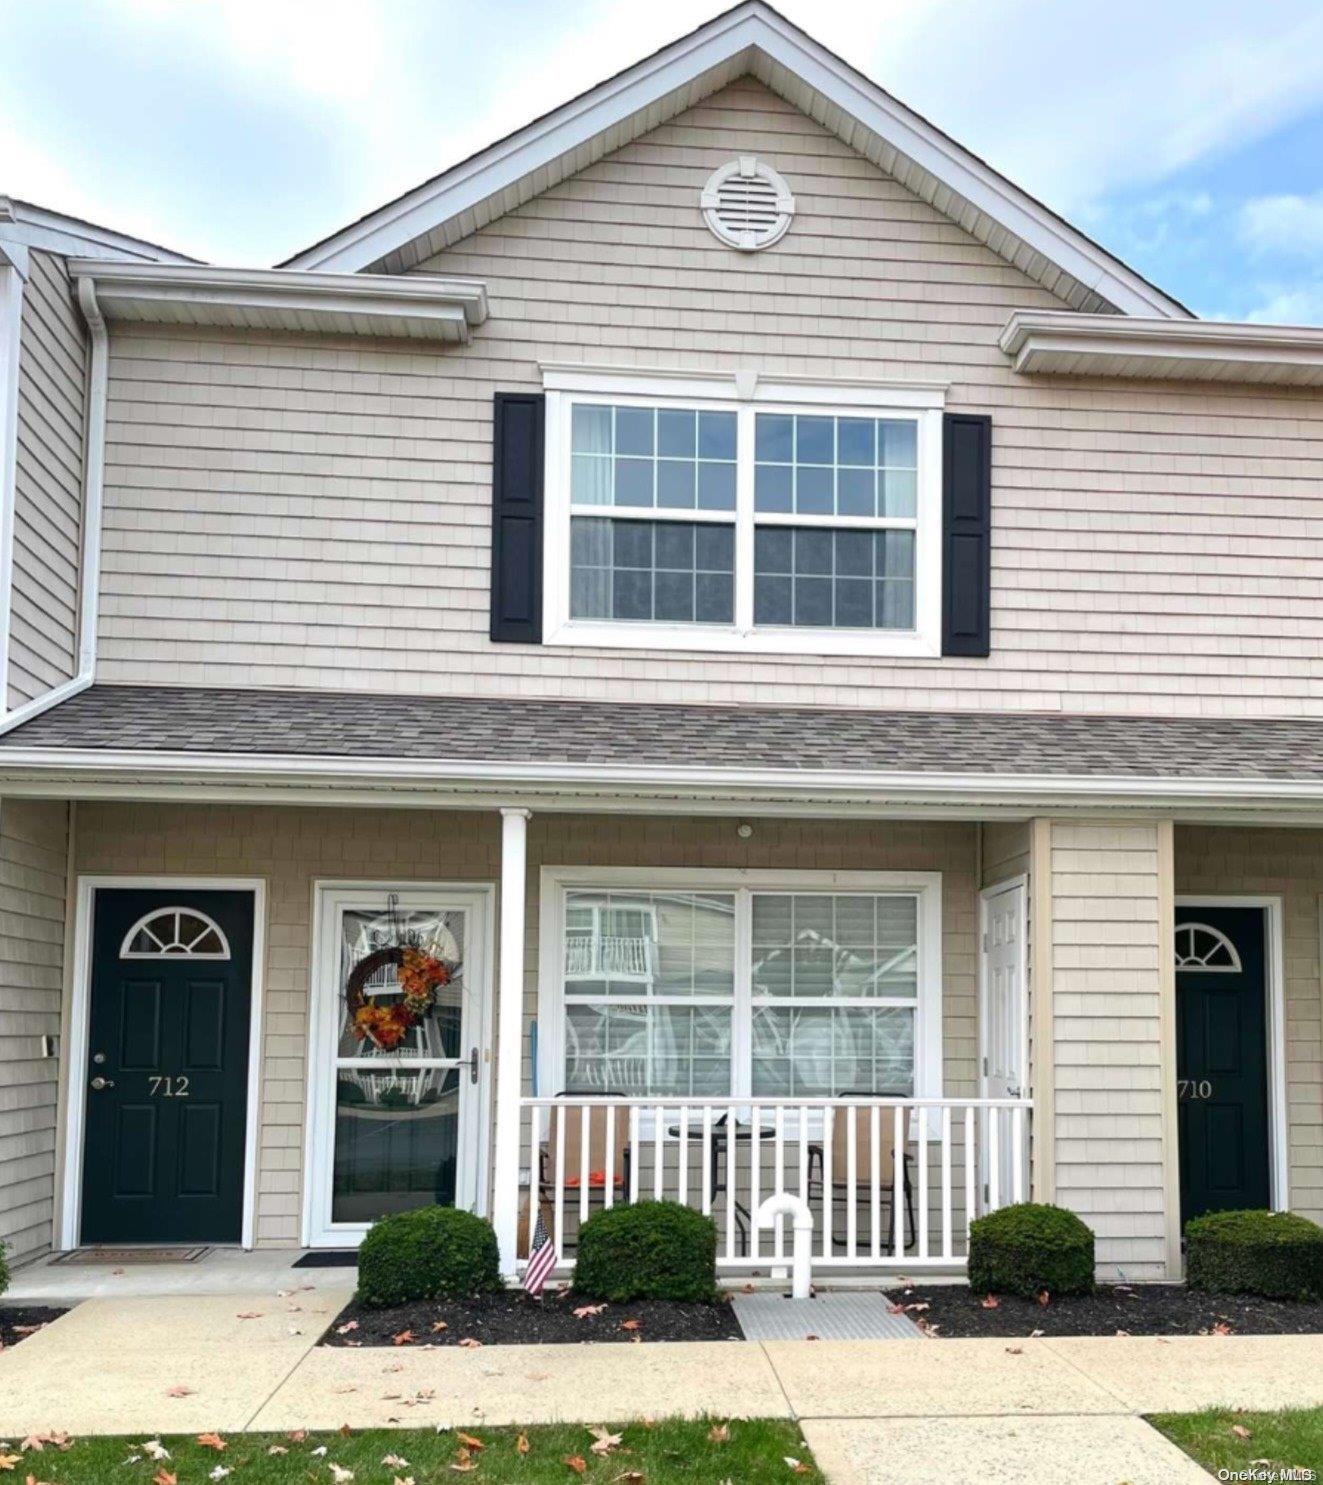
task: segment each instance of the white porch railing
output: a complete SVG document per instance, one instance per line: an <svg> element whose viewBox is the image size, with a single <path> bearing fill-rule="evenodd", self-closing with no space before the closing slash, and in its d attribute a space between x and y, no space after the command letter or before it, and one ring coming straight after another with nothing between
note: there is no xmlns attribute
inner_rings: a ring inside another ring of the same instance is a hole
<svg viewBox="0 0 1323 1485"><path fill-rule="evenodd" d="M568 934L565 943L565 973L567 978L617 977L646 978L652 971L651 955L652 941L643 937L605 936L586 934Z"/></svg>
<svg viewBox="0 0 1323 1485"><path fill-rule="evenodd" d="M673 1199L713 1217L718 1229L718 1267L736 1270L788 1265L793 1241L786 1219L760 1232L752 1217L766 1197L783 1190L805 1199L814 1216L813 1265L818 1270L872 1269L899 1272L963 1267L970 1219L1027 1196L1030 1102L1010 1099L914 1099L866 1097L788 1099L694 1098L683 1100L572 1096L522 1099L520 1166L530 1174L530 1188L521 1192L518 1252L522 1260L539 1210L564 1268L572 1267L580 1223L604 1207L647 1199Z"/></svg>

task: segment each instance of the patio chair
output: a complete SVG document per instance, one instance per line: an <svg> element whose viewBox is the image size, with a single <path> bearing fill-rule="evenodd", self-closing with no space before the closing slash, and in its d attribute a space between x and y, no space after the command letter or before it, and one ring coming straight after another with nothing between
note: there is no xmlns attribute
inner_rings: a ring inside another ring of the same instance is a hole
<svg viewBox="0 0 1323 1485"><path fill-rule="evenodd" d="M547 1128L539 1148L539 1197L545 1212L554 1208L558 1169L555 1120L558 1116L564 1123L564 1193L566 1217L577 1217L581 1203L581 1152L585 1118L588 1126L587 1162L588 1200L590 1212L605 1207L608 1187L613 1193L613 1205L628 1199L630 1163L628 1110L624 1107L583 1108L572 1104L555 1114L548 1110ZM607 1169L607 1130L614 1125L612 1168ZM572 1099L577 1095L561 1091L556 1098ZM608 1092L592 1096L620 1097ZM567 1237L566 1248L576 1246Z"/></svg>
<svg viewBox="0 0 1323 1485"><path fill-rule="evenodd" d="M848 1208L848 1194L850 1190L848 1124L852 1117L855 1122L855 1171L854 1186L857 1212L871 1220L873 1147L871 1113L868 1106L836 1109L833 1123L830 1215L834 1247L846 1247L849 1234L838 1234L836 1224L838 1195L843 1208ZM880 1187L879 1220L884 1248L889 1248L894 1227L893 1214L895 1157L893 1118L906 1115L883 1109L879 1115L878 1163ZM912 1157L907 1148L902 1150L902 1185L906 1222L905 1248L915 1243L916 1228L911 1177ZM842 1094L843 1099L872 1097L871 1092Z"/></svg>

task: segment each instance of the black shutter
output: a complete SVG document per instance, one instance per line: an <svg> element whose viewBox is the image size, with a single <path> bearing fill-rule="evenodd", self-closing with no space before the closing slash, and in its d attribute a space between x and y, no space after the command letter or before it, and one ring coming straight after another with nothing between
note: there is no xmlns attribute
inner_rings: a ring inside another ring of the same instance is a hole
<svg viewBox="0 0 1323 1485"><path fill-rule="evenodd" d="M542 615L542 529L544 430L544 398L542 394L496 392L494 400L491 603L490 637L494 642L541 643Z"/></svg>
<svg viewBox="0 0 1323 1485"><path fill-rule="evenodd" d="M992 419L984 415L947 413L943 420L943 598L942 653L949 656L986 657L990 652L991 451Z"/></svg>

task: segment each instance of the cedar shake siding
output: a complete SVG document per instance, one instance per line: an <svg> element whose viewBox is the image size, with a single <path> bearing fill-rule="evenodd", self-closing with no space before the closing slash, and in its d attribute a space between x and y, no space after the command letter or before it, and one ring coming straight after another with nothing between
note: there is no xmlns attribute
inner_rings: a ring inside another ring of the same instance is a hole
<svg viewBox="0 0 1323 1485"><path fill-rule="evenodd" d="M29 255L30 273L24 292L20 344L14 526L13 589L8 694L11 707L33 699L72 677L77 667L78 588L86 382L86 331L74 301L64 259L36 250Z"/></svg>
<svg viewBox="0 0 1323 1485"><path fill-rule="evenodd" d="M41 1057L41 1036L59 1037L61 1025L67 877L68 804L7 798L0 802L0 1242L8 1245L11 1261L36 1256L51 1246L56 1167L58 1059Z"/></svg>
<svg viewBox="0 0 1323 1485"><path fill-rule="evenodd" d="M111 683L260 686L583 699L1240 716L1323 713L1313 670L1323 637L1323 533L1312 509L1323 486L1323 398L1315 391L1016 377L996 341L1011 311L1065 306L761 84L745 78L431 259L421 270L486 280L493 314L467 348L437 349L241 332L113 328L99 680ZM540 390L540 361L709 369L715 365L818 378L933 379L949 383L947 409L993 417L990 657L918 660L603 650L490 642L492 393ZM795 224L775 247L748 256L722 246L703 225L697 197L713 168L750 151L776 165L797 197Z"/></svg>

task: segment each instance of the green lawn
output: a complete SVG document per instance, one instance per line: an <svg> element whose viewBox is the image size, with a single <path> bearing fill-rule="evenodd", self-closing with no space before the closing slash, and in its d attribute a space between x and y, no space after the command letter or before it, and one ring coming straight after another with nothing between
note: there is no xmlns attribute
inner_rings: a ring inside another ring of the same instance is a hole
<svg viewBox="0 0 1323 1485"><path fill-rule="evenodd" d="M795 1424L778 1420L731 1421L727 1424L670 1420L652 1424L611 1425L608 1434L621 1436L606 1452L594 1453L595 1432L581 1425L473 1429L466 1442L456 1431L386 1430L324 1434L234 1434L215 1437L225 1448L208 1447L193 1436L165 1436L152 1442L169 1451L169 1459L154 1458L143 1436L76 1439L65 1451L49 1443L39 1451L21 1451L17 1440L0 1446L0 1480L23 1485L29 1476L43 1485L205 1485L211 1479L233 1485L349 1485L392 1485L396 1481L432 1482L466 1479L513 1485L572 1484L577 1480L625 1485L719 1485L727 1480L735 1485L823 1481Z"/></svg>
<svg viewBox="0 0 1323 1485"><path fill-rule="evenodd" d="M1261 1461L1260 1468L1312 1470L1315 1476L1323 1479L1323 1407L1270 1413L1259 1413L1216 1410L1192 1414L1161 1414L1147 1420L1208 1470L1241 1470Z"/></svg>

